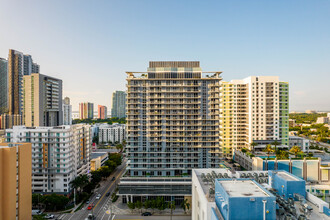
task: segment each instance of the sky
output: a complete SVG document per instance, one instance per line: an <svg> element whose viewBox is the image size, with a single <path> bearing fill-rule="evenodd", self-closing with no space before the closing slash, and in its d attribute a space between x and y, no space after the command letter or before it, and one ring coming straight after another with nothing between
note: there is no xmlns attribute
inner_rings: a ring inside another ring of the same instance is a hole
<svg viewBox="0 0 330 220"><path fill-rule="evenodd" d="M94 110L98 104L105 105L110 109L112 92L116 90L126 90L126 71L146 71L149 61L166 60L200 60L203 71L222 71L223 80L241 79L253 75L278 75L281 81L290 82L290 111L302 111L309 109L324 111L330 111L330 1L326 0L311 1L307 0L279 0L275 1L255 0L218 0L214 1L174 0L158 1L146 0L95 1L85 0L28 0L0 0L0 57L7 58L9 49L15 49L32 56L34 61L40 65L42 74L53 76L63 80L63 95L70 97L74 110L78 110L78 102L94 102Z"/></svg>

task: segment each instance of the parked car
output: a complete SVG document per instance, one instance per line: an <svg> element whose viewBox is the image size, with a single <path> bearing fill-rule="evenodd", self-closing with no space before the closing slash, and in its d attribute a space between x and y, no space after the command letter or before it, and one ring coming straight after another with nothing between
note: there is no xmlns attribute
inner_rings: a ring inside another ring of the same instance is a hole
<svg viewBox="0 0 330 220"><path fill-rule="evenodd" d="M37 210L32 210L32 215L40 215L44 213L40 210L36 209Z"/></svg>
<svg viewBox="0 0 330 220"><path fill-rule="evenodd" d="M96 196L96 199L99 200L101 196L100 194Z"/></svg>
<svg viewBox="0 0 330 220"><path fill-rule="evenodd" d="M117 178L114 177L112 177L111 181L113 181Z"/></svg>
<svg viewBox="0 0 330 220"><path fill-rule="evenodd" d="M92 220L96 219L95 216L94 216L91 214L89 214L87 218L84 219L87 220Z"/></svg>
<svg viewBox="0 0 330 220"><path fill-rule="evenodd" d="M149 212L145 212L140 215L144 216L149 216L153 215Z"/></svg>
<svg viewBox="0 0 330 220"><path fill-rule="evenodd" d="M51 214L47 214L47 215L43 217L46 219L53 219L54 217L55 216Z"/></svg>
<svg viewBox="0 0 330 220"><path fill-rule="evenodd" d="M89 204L90 202L90 200L88 200L87 199L86 204Z"/></svg>
<svg viewBox="0 0 330 220"><path fill-rule="evenodd" d="M110 197L110 192L106 193L107 198L109 195Z"/></svg>
<svg viewBox="0 0 330 220"><path fill-rule="evenodd" d="M92 209L94 205L92 204L90 204L87 209L87 210L91 210Z"/></svg>

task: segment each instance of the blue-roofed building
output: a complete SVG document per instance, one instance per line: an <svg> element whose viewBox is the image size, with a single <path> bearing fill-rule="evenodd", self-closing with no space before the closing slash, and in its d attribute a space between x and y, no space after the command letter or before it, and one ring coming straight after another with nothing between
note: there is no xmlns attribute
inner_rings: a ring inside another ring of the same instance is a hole
<svg viewBox="0 0 330 220"><path fill-rule="evenodd" d="M215 198L216 208L213 208L212 212L214 213L214 219L221 219L221 217L216 217L220 212L223 219L228 220L244 219L259 220L264 220L262 219L271 220L276 219L276 197L255 181L250 179L217 179L215 182Z"/></svg>
<svg viewBox="0 0 330 220"><path fill-rule="evenodd" d="M271 184L271 187L276 190L279 195L286 199L290 198L294 198L294 194L298 194L306 198L306 182L298 177L285 171L269 171L269 184Z"/></svg>

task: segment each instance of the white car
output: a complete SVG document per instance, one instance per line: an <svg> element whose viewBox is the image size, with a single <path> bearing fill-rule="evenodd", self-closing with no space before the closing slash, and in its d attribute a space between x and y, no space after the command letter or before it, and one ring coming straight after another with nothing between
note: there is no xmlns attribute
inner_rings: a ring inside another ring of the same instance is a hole
<svg viewBox="0 0 330 220"><path fill-rule="evenodd" d="M99 200L101 196L100 194L96 196L96 199Z"/></svg>
<svg viewBox="0 0 330 220"><path fill-rule="evenodd" d="M43 217L46 219L53 219L54 217L55 216L51 214L47 214L47 215Z"/></svg>

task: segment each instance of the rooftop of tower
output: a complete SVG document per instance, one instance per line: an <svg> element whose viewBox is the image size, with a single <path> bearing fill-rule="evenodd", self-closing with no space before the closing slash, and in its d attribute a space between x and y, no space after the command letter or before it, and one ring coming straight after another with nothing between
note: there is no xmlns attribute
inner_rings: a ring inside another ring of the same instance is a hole
<svg viewBox="0 0 330 220"><path fill-rule="evenodd" d="M150 61L149 64L149 68L165 67L178 68L199 68L200 66L200 62L198 61Z"/></svg>

